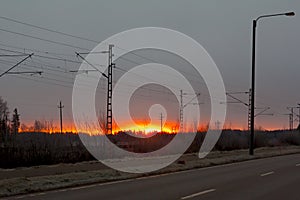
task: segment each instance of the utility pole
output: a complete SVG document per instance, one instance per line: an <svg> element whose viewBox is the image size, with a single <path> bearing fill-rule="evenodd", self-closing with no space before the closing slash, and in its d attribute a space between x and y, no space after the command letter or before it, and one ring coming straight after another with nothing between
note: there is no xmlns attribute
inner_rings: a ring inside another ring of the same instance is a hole
<svg viewBox="0 0 300 200"><path fill-rule="evenodd" d="M289 117L290 115L289 120L290 130L293 130L294 125L293 124L293 119L294 107L288 107L286 108L292 112L290 113Z"/></svg>
<svg viewBox="0 0 300 200"><path fill-rule="evenodd" d="M252 130L251 129L251 106L252 96L252 92L250 88L249 90L249 96L248 111L248 131Z"/></svg>
<svg viewBox="0 0 300 200"><path fill-rule="evenodd" d="M109 46L108 55L109 53L108 60L108 72L107 77L108 82L107 95L107 125L106 130L107 128L107 134L111 134L112 132L112 90L113 74L113 70L112 70L115 65L112 61L113 53L112 54L112 49L114 45L110 44Z"/></svg>
<svg viewBox="0 0 300 200"><path fill-rule="evenodd" d="M161 112L160 117L160 122L161 130L161 134L163 131L163 116Z"/></svg>
<svg viewBox="0 0 300 200"><path fill-rule="evenodd" d="M62 124L63 121L62 116L63 118L62 114L62 110L64 107L61 102L61 100L58 107L60 111L60 132L62 135L63 126L63 122Z"/></svg>
<svg viewBox="0 0 300 200"><path fill-rule="evenodd" d="M290 118L290 123L289 121L290 126L290 130L293 130L294 128L294 116L295 112L294 114L294 109L299 109L299 115L300 113L300 106L298 103L299 106L289 107L286 108L291 111L290 116L289 114ZM299 118L300 120L300 115L298 116ZM297 114L296 115L297 117Z"/></svg>
<svg viewBox="0 0 300 200"><path fill-rule="evenodd" d="M183 90L180 90L180 133L184 132L183 131Z"/></svg>
<svg viewBox="0 0 300 200"><path fill-rule="evenodd" d="M281 114L284 115L288 116L289 120L288 118L289 122L289 130L292 130L293 128L293 123L292 125L293 118L292 113L287 113L289 114Z"/></svg>
<svg viewBox="0 0 300 200"><path fill-rule="evenodd" d="M242 104L248 107L248 131L252 130L251 129L251 113L252 105L251 107L252 99L252 92L250 88L248 92L227 92L226 95L232 99L236 100L234 101L226 102L229 104L237 103ZM266 111L270 109L270 107L266 107L260 108L256 107L253 109L258 110L260 109L261 111L256 114L254 114L254 118L261 115L274 115L271 113L265 113ZM249 94L249 98L248 103L245 102L239 98L233 95L237 95L238 94Z"/></svg>
<svg viewBox="0 0 300 200"><path fill-rule="evenodd" d="M92 67L95 69L93 70L82 70L86 73L88 73L88 71L97 71L101 73L105 78L107 78L108 83L107 92L107 107L106 112L107 110L106 121L106 134L111 134L112 132L112 123L113 119L112 114L112 92L113 86L112 88L113 76L113 68L115 67L115 63L113 63L113 59L112 58L113 56L112 49L114 46L113 44L109 44L109 48L108 51L94 52L97 53L107 53L109 54L108 59L108 73L107 75L101 71L91 63L88 61L82 56L79 54L89 54L87 53L81 53L75 52L77 56L84 60L84 61ZM73 70L75 71L69 71L72 72L80 72L77 70Z"/></svg>
<svg viewBox="0 0 300 200"><path fill-rule="evenodd" d="M293 129L293 115L291 112L289 115L289 126L291 128L289 128L291 132Z"/></svg>
<svg viewBox="0 0 300 200"><path fill-rule="evenodd" d="M183 125L183 114L184 108L188 105L193 103L190 103L201 94L199 93L197 93L188 103L184 104L183 103L183 97L184 95L188 95L187 93L183 93L183 90L180 90L180 115L179 113L180 117L180 127L179 132L182 133L183 133L184 130ZM203 104L205 103L201 103L197 104L193 104L194 105L198 105Z"/></svg>

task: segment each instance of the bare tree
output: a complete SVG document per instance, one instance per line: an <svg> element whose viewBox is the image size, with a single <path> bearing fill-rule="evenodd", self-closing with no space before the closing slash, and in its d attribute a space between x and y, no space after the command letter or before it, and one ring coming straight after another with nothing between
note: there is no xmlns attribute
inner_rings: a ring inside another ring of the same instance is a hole
<svg viewBox="0 0 300 200"><path fill-rule="evenodd" d="M35 120L34 123L34 132L40 132L45 128L43 123L40 121L39 120Z"/></svg>
<svg viewBox="0 0 300 200"><path fill-rule="evenodd" d="M3 100L1 96L0 97L0 135L1 133L0 137L2 138L2 141L4 141L5 137L7 134L9 130L8 123L8 116L9 112L7 104L7 102Z"/></svg>
<svg viewBox="0 0 300 200"><path fill-rule="evenodd" d="M1 121L2 119L6 119L5 118L8 114L9 113L8 109L7 102L3 100L1 96L0 97L0 117Z"/></svg>
<svg viewBox="0 0 300 200"><path fill-rule="evenodd" d="M106 116L104 112L100 110L99 109L98 120L99 125L103 132L106 132Z"/></svg>

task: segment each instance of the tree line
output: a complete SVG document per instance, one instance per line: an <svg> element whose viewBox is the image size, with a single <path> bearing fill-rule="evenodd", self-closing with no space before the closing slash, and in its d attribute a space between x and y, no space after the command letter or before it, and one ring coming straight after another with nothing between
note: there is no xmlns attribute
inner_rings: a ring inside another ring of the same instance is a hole
<svg viewBox="0 0 300 200"><path fill-rule="evenodd" d="M3 100L1 96L0 97L0 132L2 137L3 137L7 134L13 133L11 134L17 134L19 130L20 126L20 115L18 112L17 108L14 109L10 118L10 114L8 106L6 101Z"/></svg>

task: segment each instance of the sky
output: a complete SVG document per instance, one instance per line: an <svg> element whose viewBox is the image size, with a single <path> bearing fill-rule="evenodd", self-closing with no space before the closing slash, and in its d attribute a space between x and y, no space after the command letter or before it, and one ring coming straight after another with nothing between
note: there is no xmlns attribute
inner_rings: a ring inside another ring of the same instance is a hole
<svg viewBox="0 0 300 200"><path fill-rule="evenodd" d="M68 72L78 69L82 61L75 56L75 51L85 51L92 50L98 43L115 34L129 29L141 27L161 27L176 30L189 36L202 45L214 60L219 69L224 81L226 92L244 92L250 89L251 61L251 36L252 20L263 14L268 14L292 11L296 13L295 17L281 17L259 20L257 32L257 51L256 106L261 107L270 107L269 112L274 116L257 116L255 126L270 129L288 127L288 113L287 106L295 106L300 103L299 84L300 61L299 57L300 49L300 21L297 15L300 11L300 2L296 0L225 0L221 1L215 0L167 0L163 1L157 0L150 1L132 0L89 1L79 0L54 0L50 1L42 0L29 0L25 1L9 0L1 2L0 16L93 40L94 42L66 36L16 23L0 17L0 54L9 54L13 51L32 53L39 56L34 56L14 71L24 71L41 70L45 72L41 75L6 75L0 78L0 96L7 101L10 109L18 108L22 122L29 124L36 120L52 120L57 124L59 117L57 105L61 99L64 105L64 121L70 125L72 121L72 87L76 73ZM247 129L247 107L241 104L228 104L226 123L227 127ZM24 57L0 57L0 72L4 71ZM198 100L204 103L201 107L205 110L209 110L209 99L205 94L204 87ZM66 43L77 47L72 47L49 42L20 35L20 33L61 43ZM247 102L248 96L240 93L237 97ZM192 97L186 96L184 101L189 101Z"/></svg>

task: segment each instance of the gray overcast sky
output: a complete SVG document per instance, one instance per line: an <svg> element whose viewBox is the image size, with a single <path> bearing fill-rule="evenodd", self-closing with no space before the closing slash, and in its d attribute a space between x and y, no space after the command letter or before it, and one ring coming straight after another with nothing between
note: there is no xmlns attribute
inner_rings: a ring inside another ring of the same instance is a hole
<svg viewBox="0 0 300 200"><path fill-rule="evenodd" d="M300 58L300 22L297 12L300 16L300 2L296 0L221 0L196 0L192 1L172 0L154 0L150 1L132 0L89 1L79 0L29 0L25 1L9 0L2 0L0 8L0 15L6 17L91 39L101 41L112 35L132 28L150 26L170 28L181 32L193 38L205 47L216 63L223 77L227 91L245 91L249 89L250 83L251 39L251 24L253 19L262 14L295 11L297 15L293 18L281 17L261 20L258 26L257 53L257 106L270 106L275 116L257 117L257 124L266 127L275 127L280 128L288 126L288 117L281 114L288 113L286 106L294 106L300 102L299 86ZM24 69L31 70L42 66L46 72L42 78L36 77L6 75L0 79L0 95L8 102L11 111L15 106L20 110L22 122L31 122L35 119L57 120L58 116L57 102L61 99L65 105L65 119L70 121L72 117L71 104L73 74L58 72L78 68L79 64L32 57L25 63L31 66L21 66L18 70ZM0 31L0 49L23 51L22 48L40 50L35 54L46 55L59 58L66 58L78 61L74 54L75 49L22 36ZM12 31L92 49L97 44L44 31L0 19L0 29ZM227 123L246 128L247 109L240 105L229 105ZM1 57L0 70L8 69L14 59ZM1 54L8 54L4 50L0 50ZM56 68L48 70L47 65ZM63 85L67 87L57 86L52 83ZM248 97L240 96L246 101ZM61 55L49 54L53 52ZM21 47L20 49L8 46ZM29 53L33 51L25 50Z"/></svg>

